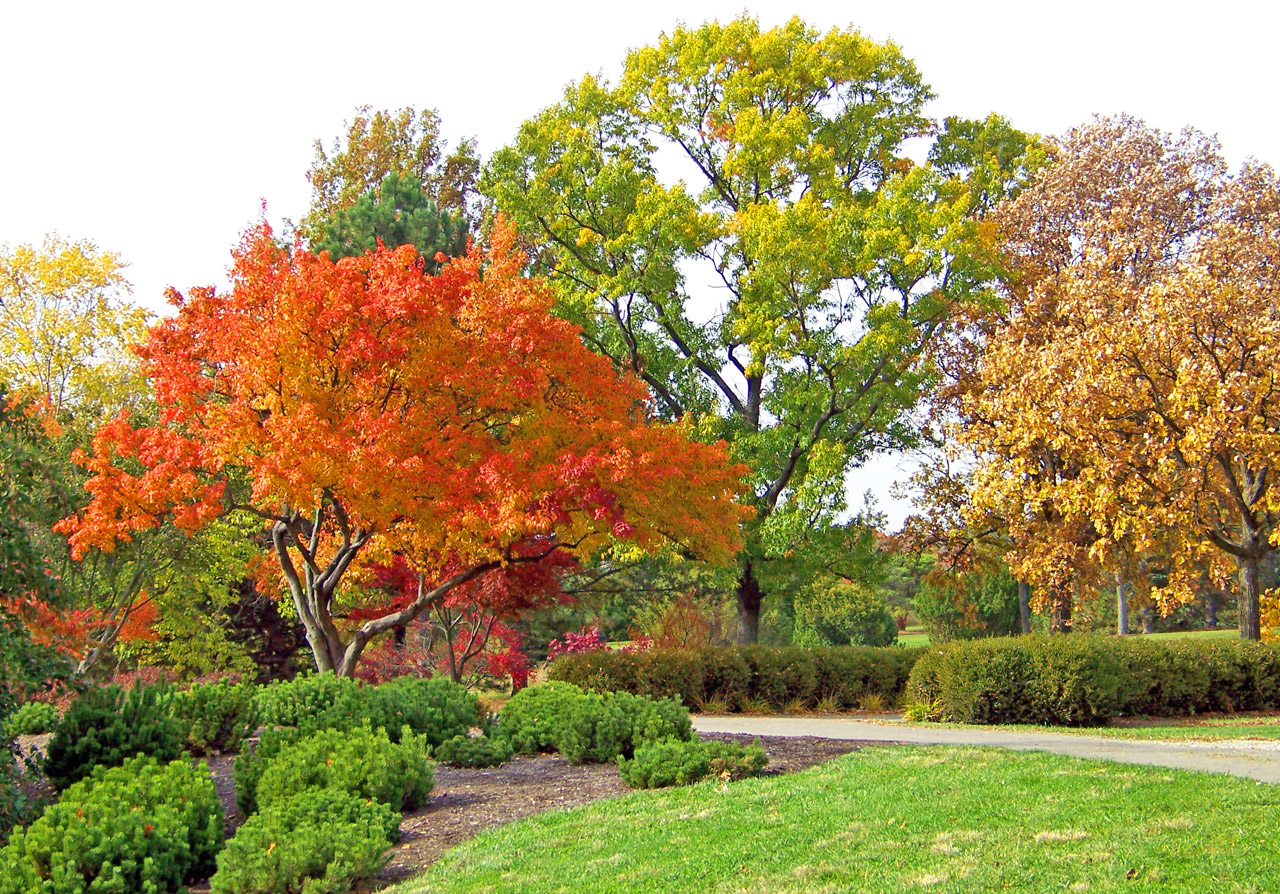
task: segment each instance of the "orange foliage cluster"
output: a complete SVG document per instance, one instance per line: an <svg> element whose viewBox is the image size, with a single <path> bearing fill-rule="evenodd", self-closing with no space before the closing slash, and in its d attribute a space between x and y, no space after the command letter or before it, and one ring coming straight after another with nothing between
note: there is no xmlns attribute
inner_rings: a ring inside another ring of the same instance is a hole
<svg viewBox="0 0 1280 894"><path fill-rule="evenodd" d="M742 471L729 463L725 446L694 443L686 426L652 422L643 385L582 346L576 326L551 316L552 295L540 280L525 278L512 231L499 225L487 257L476 251L429 276L411 245L339 260L279 246L265 224L247 234L235 255L230 293L201 288L170 296L179 313L155 326L139 352L163 413L158 426L134 429L124 416L101 430L85 463L93 500L82 516L61 523L77 553L112 545L168 518L190 530L231 509L253 510L277 528L277 553L314 649L322 633L335 662L341 649L328 607L338 579L356 559L404 556L429 582L522 560L518 545L533 543L586 555L620 537L650 548L669 541L706 558L723 557L737 548L742 508L735 503ZM366 639L384 631L375 618L361 628Z"/></svg>

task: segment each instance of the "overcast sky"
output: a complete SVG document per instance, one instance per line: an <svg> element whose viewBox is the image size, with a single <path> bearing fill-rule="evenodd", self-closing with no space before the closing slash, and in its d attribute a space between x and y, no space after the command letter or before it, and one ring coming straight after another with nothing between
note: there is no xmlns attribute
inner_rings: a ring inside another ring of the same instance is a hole
<svg viewBox="0 0 1280 894"><path fill-rule="evenodd" d="M867 3L642 0L638 2L382 2L375 4L312 2L127 3L8 0L0 49L0 172L0 243L37 242L51 230L122 254L137 301L160 310L164 287L221 283L236 236L266 208L271 221L305 214L310 195L305 176L317 137L331 143L357 106L435 108L451 141L474 135L484 155L508 141L522 120L558 99L564 85L590 71L616 78L627 49L652 43L661 32L748 12L770 26L797 15L819 29L851 26L876 39L896 41L938 95L933 116L1003 114L1023 129L1051 135L1098 114L1129 112L1167 130L1190 125L1218 136L1233 163L1248 156L1280 164L1280 122L1275 114L1280 3L1239 0L1197 3L1120 0L1061 3L925 0ZM854 486L882 488L894 464L881 462Z"/></svg>

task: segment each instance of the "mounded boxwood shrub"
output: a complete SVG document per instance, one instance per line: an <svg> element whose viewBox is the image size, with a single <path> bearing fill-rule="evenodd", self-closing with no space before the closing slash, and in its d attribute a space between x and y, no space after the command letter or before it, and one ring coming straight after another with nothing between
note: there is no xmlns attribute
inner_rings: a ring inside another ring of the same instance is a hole
<svg viewBox="0 0 1280 894"><path fill-rule="evenodd" d="M620 754L630 756L638 743L665 738L689 739L693 735L687 709L676 699L653 700L623 692L593 693L564 682L552 682L522 689L504 705L499 722L501 734L509 740L514 750L521 753L557 751L573 762L593 761L608 762Z"/></svg>
<svg viewBox="0 0 1280 894"><path fill-rule="evenodd" d="M316 788L333 788L348 792L361 798L378 800L396 811L417 809L425 804L434 782L434 763L427 758L427 745L421 737L408 736L394 744L384 731L364 728L355 730L321 730L284 747L268 762L257 783L255 796L260 811L291 797Z"/></svg>
<svg viewBox="0 0 1280 894"><path fill-rule="evenodd" d="M238 751L244 739L255 731L258 723L254 685L247 682L235 683L221 681L212 683L192 685L188 690L174 693L170 709L174 718L178 720L184 731L186 747L194 753L205 754Z"/></svg>
<svg viewBox="0 0 1280 894"><path fill-rule="evenodd" d="M117 767L99 768L92 776L73 785L29 827L15 832L9 844L0 853L0 894L83 894L87 892L177 892L185 884L208 876L223 845L224 814L206 765L194 766L186 759L162 765L150 758L137 757Z"/></svg>
<svg viewBox="0 0 1280 894"><path fill-rule="evenodd" d="M571 683L595 692L624 691L652 698L679 697L687 705L698 707L711 701L724 705L730 710L738 710L748 702L780 708L795 702L811 705L824 698L836 698L845 707L853 707L862 695L878 694L891 704L899 700L921 648L851 646L814 648L753 646L749 647L710 647L693 650L656 650L638 653L600 651L562 656L551 664L547 676L554 681Z"/></svg>
<svg viewBox="0 0 1280 894"><path fill-rule="evenodd" d="M763 749L758 743L748 746L716 741L686 741L667 739L639 745L632 759L618 758L619 770L624 782L631 788L647 789L692 784L710 776L732 781L758 775L768 761Z"/></svg>
<svg viewBox="0 0 1280 894"><path fill-rule="evenodd" d="M363 799L339 789L323 788L307 791L283 800L248 818L218 858L217 871L210 882L212 894L296 894L300 892L346 892L375 875L384 864L387 847L398 837L399 813L380 801Z"/></svg>
<svg viewBox="0 0 1280 894"><path fill-rule="evenodd" d="M181 724L170 715L171 690L164 686L136 687L126 691L114 685L89 690L73 701L53 733L45 763L45 773L54 787L60 790L90 775L96 766L117 766L138 754L146 755L164 763L176 759L182 753L183 733Z"/></svg>
<svg viewBox="0 0 1280 894"><path fill-rule="evenodd" d="M6 740L25 735L39 735L51 732L58 723L58 713L55 705L39 702L29 702L21 706L8 717L4 727Z"/></svg>

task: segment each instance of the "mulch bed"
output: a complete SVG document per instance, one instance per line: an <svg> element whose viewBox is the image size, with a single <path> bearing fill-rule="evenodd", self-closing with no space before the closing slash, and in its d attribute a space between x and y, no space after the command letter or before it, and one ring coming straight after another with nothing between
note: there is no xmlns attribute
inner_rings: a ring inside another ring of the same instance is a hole
<svg viewBox="0 0 1280 894"><path fill-rule="evenodd" d="M378 881L388 885L421 873L447 850L489 828L554 809L565 809L628 793L614 764L573 765L558 755L518 757L494 769L457 769L437 764L431 800L425 808L405 815L401 825L402 835ZM861 748L857 742L806 737L759 737L723 734L703 734L701 738L744 743L760 742L770 759L763 775L770 776L799 771ZM232 772L234 755L221 755L209 759L210 771L226 811L229 834L244 821L236 806ZM22 743L28 748L43 746L47 738ZM191 894L209 891L207 885L191 886Z"/></svg>

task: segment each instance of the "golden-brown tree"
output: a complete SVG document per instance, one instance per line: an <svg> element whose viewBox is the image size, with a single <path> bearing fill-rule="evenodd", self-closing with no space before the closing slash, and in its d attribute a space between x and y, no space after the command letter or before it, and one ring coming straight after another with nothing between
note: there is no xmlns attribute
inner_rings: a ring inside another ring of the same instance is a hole
<svg viewBox="0 0 1280 894"><path fill-rule="evenodd" d="M1241 638L1259 638L1260 567L1273 545L1280 498L1270 484L1280 456L1280 397L1275 374L1280 353L1280 183L1268 167L1250 163L1230 176L1214 141L1191 130L1173 138L1130 118L1102 119L1070 132L1057 148L1055 162L997 215L1010 274L1005 307L980 333L981 351L962 401L961 440L979 455L974 488L975 507L1005 520L1013 546L1008 559L1016 573L1052 594L1120 573L1145 590L1160 571L1155 599L1166 606L1192 598L1207 565L1221 580L1235 567Z"/></svg>

